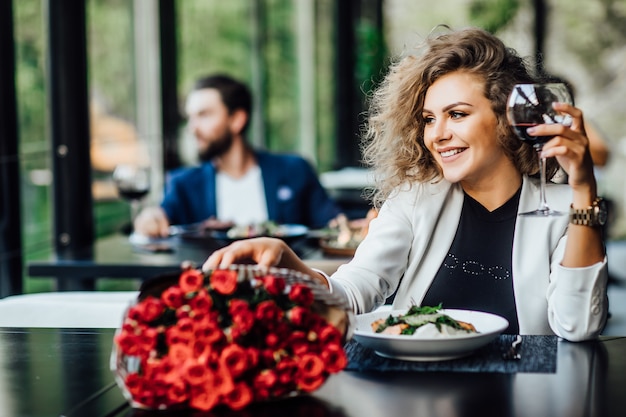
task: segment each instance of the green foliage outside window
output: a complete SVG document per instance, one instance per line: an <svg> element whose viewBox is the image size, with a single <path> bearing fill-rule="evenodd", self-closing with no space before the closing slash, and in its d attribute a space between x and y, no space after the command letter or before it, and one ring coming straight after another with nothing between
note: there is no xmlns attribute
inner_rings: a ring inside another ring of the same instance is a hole
<svg viewBox="0 0 626 417"><path fill-rule="evenodd" d="M180 109L193 80L208 73L222 72L230 74L253 85L253 71L259 70L262 77L260 90L253 93L262 95L263 108L258 109L264 122L265 147L275 151L298 152L298 104L297 43L294 13L295 3L289 0L267 0L256 2L245 0L216 1L198 0L176 1L177 16L178 82ZM46 29L41 0L22 0L14 2L16 36L16 58L22 187L22 204L29 210L23 210L24 261L49 258L53 251L51 199L51 165L48 133L45 67ZM96 104L109 115L134 124L136 119L136 110L134 57L135 53L133 3L125 0L87 0L88 71L91 105ZM319 75L316 85L316 95L319 143L318 152L320 167L328 169L333 165L333 148L332 79L332 0L319 0L315 5L318 18L323 19L316 27L316 71ZM103 236L117 231L129 220L127 203L117 200L96 200L93 205L97 236ZM46 291L52 289L50 281L26 277L25 292ZM260 36L259 66L255 67L253 52L255 36Z"/></svg>

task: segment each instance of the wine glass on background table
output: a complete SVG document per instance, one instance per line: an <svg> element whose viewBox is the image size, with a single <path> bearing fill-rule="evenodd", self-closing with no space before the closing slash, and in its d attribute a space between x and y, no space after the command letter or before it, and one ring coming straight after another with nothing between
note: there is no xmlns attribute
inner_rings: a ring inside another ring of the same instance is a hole
<svg viewBox="0 0 626 417"><path fill-rule="evenodd" d="M134 164L118 164L113 173L113 179L120 197L130 202L131 211L131 225L130 229L132 232L132 224L141 209L141 201L150 191L150 166Z"/></svg>
<svg viewBox="0 0 626 417"><path fill-rule="evenodd" d="M547 203L545 193L546 181L546 173L545 158L541 157L541 151L545 143L554 136L531 136L527 134L527 129L540 124L553 124L557 123L569 126L572 122L571 116L554 110L553 103L558 102L573 104L573 99L567 86L562 83L537 83L535 84L515 84L507 103L507 117L519 139L533 146L537 153L539 159L540 179L540 201L537 209L531 212L519 213L523 216L543 216L560 215L564 213L550 209Z"/></svg>

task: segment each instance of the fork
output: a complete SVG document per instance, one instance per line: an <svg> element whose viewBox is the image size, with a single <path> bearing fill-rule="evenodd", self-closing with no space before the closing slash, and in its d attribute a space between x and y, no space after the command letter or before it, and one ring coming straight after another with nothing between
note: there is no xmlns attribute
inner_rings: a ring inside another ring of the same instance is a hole
<svg viewBox="0 0 626 417"><path fill-rule="evenodd" d="M502 358L505 360L520 360L521 356L518 350L519 349L519 345L522 343L522 339L521 335L517 335L515 339L512 343L510 348L504 353L502 354Z"/></svg>

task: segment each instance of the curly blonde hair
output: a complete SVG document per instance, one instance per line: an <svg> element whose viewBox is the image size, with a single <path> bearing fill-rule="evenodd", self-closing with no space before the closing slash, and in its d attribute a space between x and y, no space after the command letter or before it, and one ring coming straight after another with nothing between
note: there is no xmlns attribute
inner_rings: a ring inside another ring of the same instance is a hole
<svg viewBox="0 0 626 417"><path fill-rule="evenodd" d="M452 31L448 27L445 33L429 37L419 49L420 55L409 55L391 65L387 74L377 89L372 93L362 145L363 161L374 170L375 187L370 196L376 206L380 206L400 185L439 180L443 177L441 169L424 144L424 124L422 113L425 96L428 88L442 76L457 71L466 71L484 80L484 96L491 101L493 110L497 118L498 139L506 154L522 174L535 174L539 169L535 150L517 138L506 118L506 104L509 93L516 83L531 83L535 81L528 69L526 62L513 49L509 48L497 37L482 29L474 28ZM557 171L555 163L547 167L549 178Z"/></svg>

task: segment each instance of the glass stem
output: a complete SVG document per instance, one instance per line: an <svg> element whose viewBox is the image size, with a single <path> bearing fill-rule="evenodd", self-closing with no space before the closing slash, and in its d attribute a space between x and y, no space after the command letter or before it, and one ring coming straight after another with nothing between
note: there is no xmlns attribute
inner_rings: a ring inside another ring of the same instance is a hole
<svg viewBox="0 0 626 417"><path fill-rule="evenodd" d="M545 212L543 213L548 214L550 210L547 203L545 190L546 186L546 158L541 156L542 148L540 147L536 147L539 162L540 178L540 200L539 204L538 211Z"/></svg>
<svg viewBox="0 0 626 417"><path fill-rule="evenodd" d="M134 223L134 221L139 213L139 212L141 208L141 203L139 199L131 199L130 201L131 217L130 219L131 223L131 227Z"/></svg>

